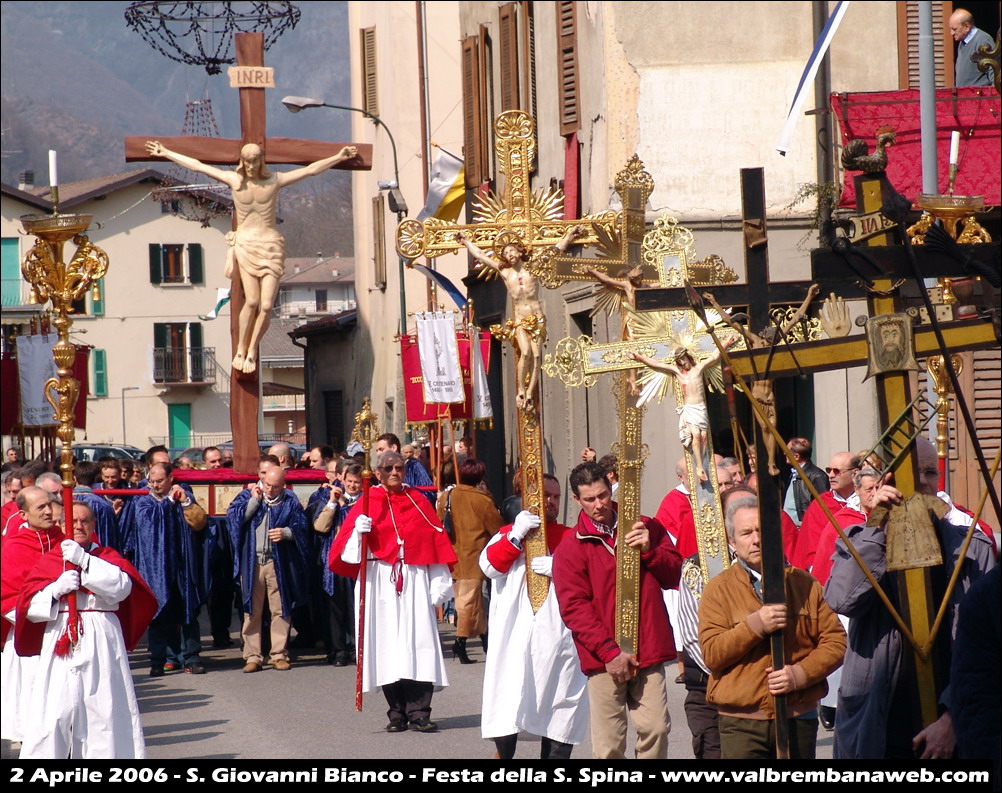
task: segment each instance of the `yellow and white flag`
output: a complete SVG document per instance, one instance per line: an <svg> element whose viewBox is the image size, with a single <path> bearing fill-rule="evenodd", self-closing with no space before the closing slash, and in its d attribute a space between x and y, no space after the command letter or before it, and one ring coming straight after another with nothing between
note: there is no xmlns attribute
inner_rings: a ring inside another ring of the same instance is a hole
<svg viewBox="0 0 1002 793"><path fill-rule="evenodd" d="M457 220L464 205L465 195L464 163L462 159L438 146L438 154L433 166L425 205L416 218L420 221L433 217L452 222Z"/></svg>

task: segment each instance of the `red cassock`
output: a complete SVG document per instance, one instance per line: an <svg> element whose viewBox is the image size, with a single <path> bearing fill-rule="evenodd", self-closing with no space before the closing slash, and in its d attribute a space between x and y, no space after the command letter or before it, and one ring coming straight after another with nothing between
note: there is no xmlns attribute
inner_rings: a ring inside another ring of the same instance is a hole
<svg viewBox="0 0 1002 793"><path fill-rule="evenodd" d="M676 488L665 496L655 516L656 520L662 524L671 536L675 538L675 544L680 556L684 559L698 552L698 546L690 497Z"/></svg>
<svg viewBox="0 0 1002 793"><path fill-rule="evenodd" d="M806 570L810 570L815 561L815 555L820 537L826 528L831 528L830 523L824 511L818 502L814 500L804 514L796 541L795 549L791 557L788 552L788 558L793 566ZM827 491L820 494L821 499L833 515L845 506L845 502L837 500L832 491Z"/></svg>
<svg viewBox="0 0 1002 793"><path fill-rule="evenodd" d="M816 547L816 552L813 558L812 574L823 586L829 578L832 567L832 557L835 551L835 545L838 538L837 531L826 518L826 523L820 534ZM867 516L863 513L842 504L841 509L833 510L833 516L844 531L850 527L867 522Z"/></svg>

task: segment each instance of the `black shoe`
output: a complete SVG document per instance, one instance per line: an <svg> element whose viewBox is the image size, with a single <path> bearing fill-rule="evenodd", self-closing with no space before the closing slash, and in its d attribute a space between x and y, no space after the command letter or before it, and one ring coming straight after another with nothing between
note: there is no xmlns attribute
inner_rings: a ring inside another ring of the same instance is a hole
<svg viewBox="0 0 1002 793"><path fill-rule="evenodd" d="M485 633L479 635L480 641L481 639L482 647L483 651L486 655L488 651L488 635L485 631Z"/></svg>
<svg viewBox="0 0 1002 793"><path fill-rule="evenodd" d="M207 671L204 665L199 662L193 662L184 666L184 672L187 674L199 675L206 674Z"/></svg>
<svg viewBox="0 0 1002 793"><path fill-rule="evenodd" d="M398 733L407 731L407 722L402 719L392 719L385 728L385 731L389 733Z"/></svg>
<svg viewBox="0 0 1002 793"><path fill-rule="evenodd" d="M683 672L676 677L674 682L677 684L684 684L685 682L685 677Z"/></svg>
<svg viewBox="0 0 1002 793"><path fill-rule="evenodd" d="M832 731L834 727L836 718L836 708L827 706L821 706L819 709L819 722L827 731Z"/></svg>
<svg viewBox="0 0 1002 793"><path fill-rule="evenodd" d="M419 718L410 722L409 727L410 730L427 733L428 732L434 732L438 730L438 724L426 718Z"/></svg>
<svg viewBox="0 0 1002 793"><path fill-rule="evenodd" d="M461 664L472 664L477 662L476 660L469 657L466 647L466 637L457 637L454 642L452 649L454 657L458 658Z"/></svg>
<svg viewBox="0 0 1002 793"><path fill-rule="evenodd" d="M214 638L213 643L213 649L225 649L233 647L234 643L231 637L227 636L225 637Z"/></svg>
<svg viewBox="0 0 1002 793"><path fill-rule="evenodd" d="M162 666L155 666L150 669L149 676L152 677L164 677L166 673L165 672Z"/></svg>
<svg viewBox="0 0 1002 793"><path fill-rule="evenodd" d="M349 665L350 661L349 653L343 652L338 652L333 655L332 665L336 667L344 667Z"/></svg>

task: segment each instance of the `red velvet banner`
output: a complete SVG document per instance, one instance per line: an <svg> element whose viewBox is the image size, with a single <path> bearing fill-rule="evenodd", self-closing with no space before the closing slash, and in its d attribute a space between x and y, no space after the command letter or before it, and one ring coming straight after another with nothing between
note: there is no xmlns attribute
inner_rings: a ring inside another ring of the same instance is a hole
<svg viewBox="0 0 1002 793"><path fill-rule="evenodd" d="M410 424L436 422L442 419L467 420L472 419L472 380L470 368L470 343L467 336L457 333L457 343L464 386L465 402L458 404L425 403L423 397L423 385L418 347L416 337L409 334L401 337L401 358L403 370L406 410L406 422ZM481 331L481 354L485 370L489 368L490 340L490 332Z"/></svg>
<svg viewBox="0 0 1002 793"><path fill-rule="evenodd" d="M19 418L19 396L20 390L16 359L4 357L0 361L0 381L4 386L0 391L0 434L8 435L16 434L16 428ZM80 394L74 411L75 427L82 430L86 430L87 396L89 392L89 352L92 347L85 345L77 345L75 361L73 367L73 377L80 382Z"/></svg>
<svg viewBox="0 0 1002 793"><path fill-rule="evenodd" d="M938 170L937 182L940 192L945 193L948 187L949 151L952 130L960 131L959 165L954 192L958 195L982 195L987 206L1002 203L1000 113L1002 102L993 89L984 86L936 90L936 110ZM897 140L888 149L887 177L896 190L913 202L922 190L919 90L831 94L831 105L839 127L839 138L843 147L849 140L860 138L869 142L871 154L875 149L877 129L883 125L893 128ZM843 189L839 207L856 207L856 200L852 178L856 172L845 172L843 176Z"/></svg>

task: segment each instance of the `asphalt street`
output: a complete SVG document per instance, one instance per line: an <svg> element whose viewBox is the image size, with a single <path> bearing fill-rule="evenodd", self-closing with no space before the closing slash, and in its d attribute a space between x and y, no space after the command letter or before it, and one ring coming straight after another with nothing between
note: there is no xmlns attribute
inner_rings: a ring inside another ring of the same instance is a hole
<svg viewBox="0 0 1002 793"><path fill-rule="evenodd" d="M159 678L149 678L149 657L142 645L131 657L136 691L143 717L148 759L218 760L281 759L492 759L494 744L480 737L480 717L484 656L479 640L470 640L470 655L479 662L463 666L450 653L454 629L449 623L440 623L450 685L434 696L432 718L439 724L439 732L386 734L386 704L380 692L365 696L362 713L355 710L355 666L336 668L326 664L320 649L294 649L292 670L281 672L267 666L259 673L243 674L238 632L234 621L235 648L214 651L206 630L202 633L206 648L201 655L209 673L198 676L175 672ZM683 713L684 687L674 683L676 669L673 663L667 670L667 692L672 725L669 744L669 758L692 759L691 738ZM522 735L515 758L530 759L539 757L539 738ZM831 757L831 733L819 728L818 757ZM575 759L591 758L589 738L574 750ZM4 741L3 758L16 757L8 742ZM203 630L208 628L203 614Z"/></svg>

